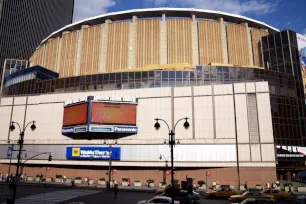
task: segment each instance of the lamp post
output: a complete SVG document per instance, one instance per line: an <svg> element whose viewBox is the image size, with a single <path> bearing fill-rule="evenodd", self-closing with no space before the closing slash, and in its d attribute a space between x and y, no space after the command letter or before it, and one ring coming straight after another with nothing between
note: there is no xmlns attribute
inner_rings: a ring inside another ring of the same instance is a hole
<svg viewBox="0 0 306 204"><path fill-rule="evenodd" d="M107 188L110 188L111 176L112 161L112 144L109 144L109 152L108 150L109 154L108 152L109 158L109 162L108 177L108 184ZM104 143L105 146L107 144L105 140ZM117 141L115 141L115 146L117 143Z"/></svg>
<svg viewBox="0 0 306 204"><path fill-rule="evenodd" d="M174 167L173 163L174 159L173 153L173 149L175 145L175 130L176 126L181 120L185 120L184 124L182 125L186 128L184 129L188 129L190 125L188 121L189 118L185 117L178 120L175 124L173 129L170 129L169 125L168 124L165 120L157 118L156 119L155 118L156 122L154 126L157 131L160 127L159 121L162 121L167 125L169 133L168 132L169 138L169 139L168 143L170 147L171 153L171 190L172 204L174 204Z"/></svg>
<svg viewBox="0 0 306 204"><path fill-rule="evenodd" d="M170 156L167 158L162 154L161 153L159 158L161 161L163 157L165 160L165 168L163 172L163 182L166 182L166 171L168 167L168 160Z"/></svg>
<svg viewBox="0 0 306 204"><path fill-rule="evenodd" d="M17 187L16 177L17 178L18 178L19 170L19 166L21 155L22 148L24 140L24 133L29 124L33 123L32 124L30 127L33 132L36 128L35 121L32 121L28 123L27 124L22 130L21 128L19 124L19 123L12 121L10 126L10 130L13 131L15 130L15 128L14 124L17 124L19 128L20 132L20 139L18 141L19 145L18 158L17 166L15 178L15 183L13 185L13 196L12 200L14 204L15 202Z"/></svg>

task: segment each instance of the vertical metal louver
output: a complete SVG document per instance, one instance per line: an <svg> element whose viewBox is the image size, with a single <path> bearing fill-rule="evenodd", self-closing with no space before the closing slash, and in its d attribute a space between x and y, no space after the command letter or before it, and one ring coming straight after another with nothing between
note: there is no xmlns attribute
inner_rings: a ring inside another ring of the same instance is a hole
<svg viewBox="0 0 306 204"><path fill-rule="evenodd" d="M249 127L250 143L259 143L259 127L258 120L257 109L256 94L248 94L247 97L248 118Z"/></svg>

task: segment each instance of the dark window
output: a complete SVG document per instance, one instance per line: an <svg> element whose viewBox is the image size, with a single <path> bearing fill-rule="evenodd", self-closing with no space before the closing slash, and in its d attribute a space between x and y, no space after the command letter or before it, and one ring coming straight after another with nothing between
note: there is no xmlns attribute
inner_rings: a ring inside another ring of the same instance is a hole
<svg viewBox="0 0 306 204"><path fill-rule="evenodd" d="M268 48L268 37L266 36L267 37L263 37L262 40L262 44L263 50L267 50Z"/></svg>
<svg viewBox="0 0 306 204"><path fill-rule="evenodd" d="M282 40L282 44L285 45L289 44L288 41L288 37L287 30L281 32Z"/></svg>

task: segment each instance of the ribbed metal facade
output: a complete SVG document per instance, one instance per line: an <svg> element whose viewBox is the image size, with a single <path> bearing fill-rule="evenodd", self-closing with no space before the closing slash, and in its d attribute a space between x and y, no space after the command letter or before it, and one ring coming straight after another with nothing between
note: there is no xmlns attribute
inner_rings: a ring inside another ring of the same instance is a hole
<svg viewBox="0 0 306 204"><path fill-rule="evenodd" d="M32 54L43 39L58 29L72 22L73 14L74 0L29 0L25 1L21 0L0 0L0 6L2 3L2 9L0 8L0 12L1 16L0 21L0 71L2 75L2 69L5 59L11 58L22 59L28 59Z"/></svg>

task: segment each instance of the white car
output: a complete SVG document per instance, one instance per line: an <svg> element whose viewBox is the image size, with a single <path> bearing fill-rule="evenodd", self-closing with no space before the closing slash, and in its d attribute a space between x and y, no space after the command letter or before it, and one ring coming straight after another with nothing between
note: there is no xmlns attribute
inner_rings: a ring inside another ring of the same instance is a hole
<svg viewBox="0 0 306 204"><path fill-rule="evenodd" d="M136 204L148 204L146 203L150 204L148 203L152 204L150 203L154 204L152 203L157 204L171 204L172 199L170 197L162 196L154 196L156 197L151 198L153 199L140 201ZM181 202L177 201L174 201L175 204L179 204Z"/></svg>

